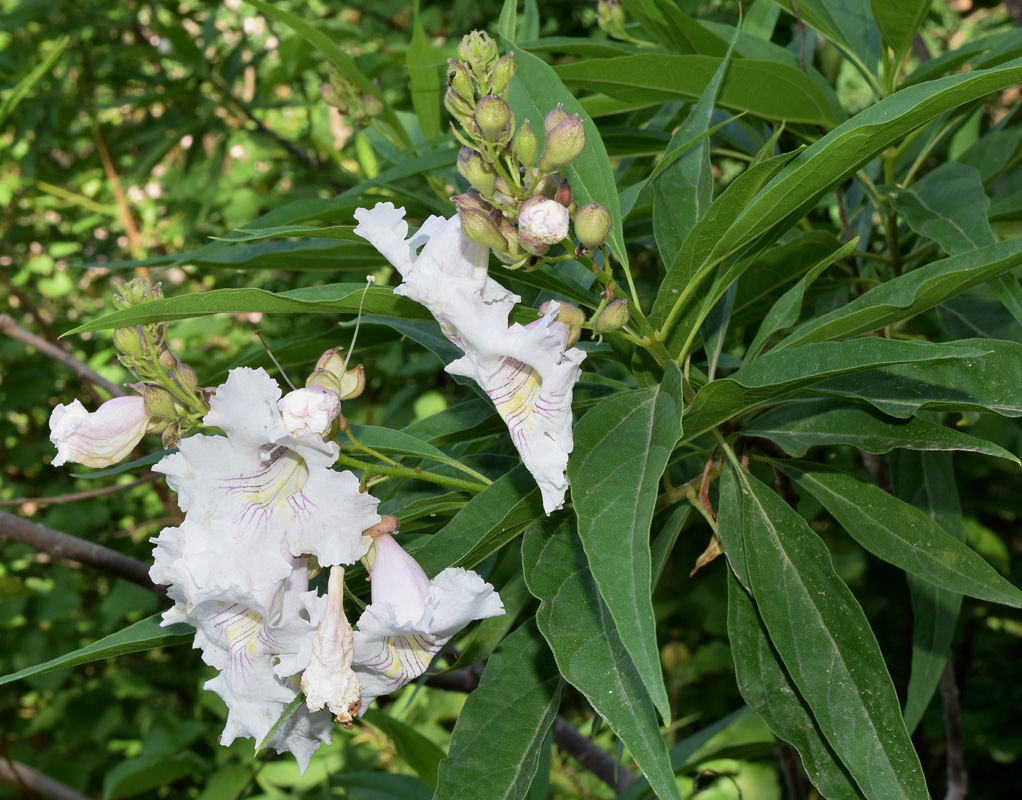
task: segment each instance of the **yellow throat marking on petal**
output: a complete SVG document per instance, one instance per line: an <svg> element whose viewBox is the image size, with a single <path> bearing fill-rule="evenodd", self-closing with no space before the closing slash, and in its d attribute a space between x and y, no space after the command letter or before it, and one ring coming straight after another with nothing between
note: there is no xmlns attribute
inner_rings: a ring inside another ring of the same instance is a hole
<svg viewBox="0 0 1022 800"><path fill-rule="evenodd" d="M508 358L502 365L499 376L502 382L487 391L501 417L507 425L516 444L520 444L519 440L524 434L522 427L532 430L535 422L533 412L539 399L542 387L542 380L538 372L530 366L520 361Z"/></svg>
<svg viewBox="0 0 1022 800"><path fill-rule="evenodd" d="M284 505L296 494L301 491L308 479L309 470L304 460L294 452L283 447L276 447L262 455L268 465L260 474L252 476L245 488L244 501L261 509L273 509Z"/></svg>

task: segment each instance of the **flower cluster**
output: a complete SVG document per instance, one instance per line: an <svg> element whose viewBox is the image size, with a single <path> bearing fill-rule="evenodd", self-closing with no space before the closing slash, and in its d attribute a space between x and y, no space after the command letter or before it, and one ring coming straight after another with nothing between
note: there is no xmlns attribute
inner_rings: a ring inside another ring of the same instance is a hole
<svg viewBox="0 0 1022 800"><path fill-rule="evenodd" d="M326 352L306 387L285 395L264 370L234 369L224 384L213 391L203 424L226 435L195 435L179 440L177 453L165 457L154 469L164 474L186 515L181 526L164 528L156 539L151 579L166 586L175 606L164 614L164 624L187 623L196 629L194 645L219 674L205 685L224 699L229 713L220 742L227 746L240 736L263 741L301 690L307 701L278 728L266 746L294 754L303 772L320 742L329 742L335 721L347 725L377 697L392 692L422 674L441 647L469 621L504 613L498 594L473 571L447 569L431 581L391 537L398 520L376 514L377 500L362 490L353 473L333 470L340 448L329 437L340 414L341 396L323 384L334 384L349 398L365 385L361 367L348 371L335 350ZM111 400L90 416L78 403L56 409L50 419L59 459L104 466L124 458L144 434L149 418L142 397ZM371 558L372 600L353 631L343 612L343 565ZM330 570L326 596L310 588L310 574L316 566Z"/></svg>
<svg viewBox="0 0 1022 800"><path fill-rule="evenodd" d="M430 217L410 239L403 211L389 202L377 204L373 210L357 209L355 233L371 242L399 271L404 281L394 291L424 305L435 316L445 336L463 351L464 356L445 367L449 373L473 378L490 397L509 430L516 448L541 489L546 513L561 508L568 486L565 474L568 456L572 449L572 390L581 373L579 365L586 355L572 345L577 341L579 326L561 320L559 303L550 303L542 317L527 325L509 324L508 315L520 298L497 284L487 273L488 249L465 238L457 215L449 219Z"/></svg>

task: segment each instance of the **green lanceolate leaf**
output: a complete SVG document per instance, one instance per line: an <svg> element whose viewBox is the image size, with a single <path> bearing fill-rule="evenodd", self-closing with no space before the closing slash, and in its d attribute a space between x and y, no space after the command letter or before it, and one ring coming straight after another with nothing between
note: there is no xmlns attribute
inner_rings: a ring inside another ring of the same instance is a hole
<svg viewBox="0 0 1022 800"><path fill-rule="evenodd" d="M888 417L876 410L859 405L851 405L842 400L820 398L784 404L765 412L743 427L743 435L765 438L777 444L791 456L801 457L812 447L824 445L850 445L870 453L883 454L898 448L922 451L945 451L962 450L982 453L1019 463L1019 459L1004 448L955 429L917 418L902 420Z"/></svg>
<svg viewBox="0 0 1022 800"><path fill-rule="evenodd" d="M862 792L869 800L925 800L929 797L920 764L901 717L897 695L866 617L845 583L835 573L828 549L802 518L765 485L729 462L723 472L721 494L730 500L720 504L719 537L738 580L752 598L773 647L823 735Z"/></svg>
<svg viewBox="0 0 1022 800"><path fill-rule="evenodd" d="M703 140L660 174L652 183L653 195L653 222L655 238L663 264L672 264L685 239L692 228L705 213L712 200L714 182L709 153L709 141ZM731 59L734 43L730 47L703 93L681 126L675 131L667 148L668 152L710 129L717 98Z"/></svg>
<svg viewBox="0 0 1022 800"><path fill-rule="evenodd" d="M445 527L429 538L424 545L413 551L416 559L429 576L433 576L448 567L457 566L471 568L516 537L527 525L544 516L540 493L531 474L520 464L471 499Z"/></svg>
<svg viewBox="0 0 1022 800"><path fill-rule="evenodd" d="M824 737L805 703L770 643L766 630L751 598L732 573L728 570L728 631L739 690L747 703L766 723L773 733L796 749L809 778L825 798L832 800L859 800L862 794ZM737 501L730 496L737 487L737 482L731 481L728 487L729 495L721 494L721 505Z"/></svg>
<svg viewBox="0 0 1022 800"><path fill-rule="evenodd" d="M528 588L541 602L536 618L538 626L550 646L562 675L585 696L627 748L657 794L664 799L681 800L655 710L648 693L620 637L618 630L590 572L581 543L575 532L574 518L565 514L540 520L526 530L522 547L523 565Z"/></svg>
<svg viewBox="0 0 1022 800"><path fill-rule="evenodd" d="M362 426L352 425L351 429L360 443L386 455L407 456L422 458L446 464L479 480L481 476L452 457L430 444L408 433L380 426ZM342 446L348 446L347 438L341 435L338 439ZM357 453L357 448L351 451Z"/></svg>
<svg viewBox="0 0 1022 800"><path fill-rule="evenodd" d="M63 53L69 41L69 37L64 37L53 48L42 62L37 65L34 69L5 94L0 104L0 126L4 123L17 106L28 94L36 83L52 69Z"/></svg>
<svg viewBox="0 0 1022 800"><path fill-rule="evenodd" d="M808 25L823 34L845 52L864 76L875 73L879 62L881 42L880 34L870 12L870 0L799 0L797 14ZM783 8L795 14L793 0L774 0Z"/></svg>
<svg viewBox="0 0 1022 800"><path fill-rule="evenodd" d="M916 728L932 698L946 664L962 600L961 594L940 588L909 574L908 579L913 610L913 642L911 671L903 714L910 734ZM965 537L957 488L950 454L897 451L890 458L891 475L896 496L918 508L957 540L964 542Z"/></svg>
<svg viewBox="0 0 1022 800"><path fill-rule="evenodd" d="M191 640L195 632L190 626L182 624L160 627L161 614L155 614L81 649L49 661L0 678L0 685L25 678L125 654L185 643Z"/></svg>
<svg viewBox="0 0 1022 800"><path fill-rule="evenodd" d="M319 313L358 312L366 284L330 284L274 294L262 289L220 289L202 293L171 297L116 311L76 327L64 335L165 321L179 320L219 313L241 313L252 312L275 313ZM394 294L391 288L371 286L366 293L363 309L366 313L421 319L431 318L428 312L416 303Z"/></svg>
<svg viewBox="0 0 1022 800"><path fill-rule="evenodd" d="M585 124L587 142L583 152L566 170L574 200L580 206L596 202L607 208L613 220L607 243L624 268L628 269L628 258L625 249L618 194L613 172L606 150L595 124L589 118ZM567 112L583 115L585 111L549 65L530 53L516 48L515 61L518 70L509 91L509 102L519 122L529 119L539 141L540 153L545 143L542 120L560 102Z"/></svg>
<svg viewBox="0 0 1022 800"><path fill-rule="evenodd" d="M651 598L651 564L649 532L661 474L681 433L682 390L680 369L670 361L660 386L616 394L600 402L579 421L574 430L574 451L569 459L568 472L572 500L578 519L578 529L594 578L613 617L621 637L651 697L665 719L669 717L669 704L662 677Z"/></svg>
<svg viewBox="0 0 1022 800"><path fill-rule="evenodd" d="M443 749L408 724L373 707L368 710L363 717L365 721L377 728L392 740L398 753L428 786L435 789L437 784L439 766L446 755Z"/></svg>
<svg viewBox="0 0 1022 800"><path fill-rule="evenodd" d="M406 56L406 61L411 87L411 100L424 135L428 140L440 135L441 125L440 101L442 94L442 84L438 70L444 63L429 42L416 13L413 29L413 33Z"/></svg>
<svg viewBox="0 0 1022 800"><path fill-rule="evenodd" d="M435 800L452 800L469 797L485 800L520 800L525 797L536 773L543 743L557 713L563 685L556 663L533 621L523 625L505 639L490 658L477 689L471 692L459 714L452 736L449 756L440 763L440 773Z"/></svg>
<svg viewBox="0 0 1022 800"><path fill-rule="evenodd" d="M642 105L657 105L672 101L691 102L703 96L722 62L722 56L690 55L670 55L645 53L556 66L556 74L567 86L587 89ZM838 123L823 91L797 67L766 60L743 59L732 62L717 99L720 107L773 120L820 125L830 127Z"/></svg>
<svg viewBox="0 0 1022 800"><path fill-rule="evenodd" d="M958 295L968 289L994 279L1022 265L1022 237L964 252L924 266L879 285L840 308L816 318L800 326L776 346L775 350L807 343L855 336L905 320Z"/></svg>
<svg viewBox="0 0 1022 800"><path fill-rule="evenodd" d="M864 400L892 416L906 418L923 409L958 411L989 411L1011 417L1022 416L1022 344L992 339L973 339L954 342L955 346L983 350L984 354L978 358L969 357L956 361L925 361L893 365L861 372L853 377L842 377L820 383L815 390L826 394Z"/></svg>
<svg viewBox="0 0 1022 800"><path fill-rule="evenodd" d="M896 210L903 215L911 228L920 235L935 240L947 253L956 254L991 245L996 241L986 214L991 202L984 190L982 178L975 167L956 162L948 162L939 166L909 188L897 190L891 194L890 199Z"/></svg>
<svg viewBox="0 0 1022 800"><path fill-rule="evenodd" d="M924 364L930 361L943 362L949 359L968 359L972 363L979 363L984 352L980 347L967 345L957 346L869 338L842 342L825 342L765 354L726 378L711 382L700 389L686 411L684 423L686 441L762 403L771 402L838 375L868 371L874 372L877 364Z"/></svg>
<svg viewBox="0 0 1022 800"><path fill-rule="evenodd" d="M777 466L792 476L799 488L812 494L837 520L851 537L871 553L917 577L940 588L991 602L1022 609L1022 592L1007 581L976 552L947 532L924 512L853 475L806 463L783 462Z"/></svg>
<svg viewBox="0 0 1022 800"><path fill-rule="evenodd" d="M235 229L225 236L217 240L227 242L248 242L266 239L283 238L308 238L333 239L356 242L366 241L354 233L354 226L334 226L324 227L293 225L283 225L279 226L259 229L251 228Z"/></svg>
<svg viewBox="0 0 1022 800"><path fill-rule="evenodd" d="M670 272L659 293L654 311L671 310L678 302L677 291L690 298L690 304L703 299L704 281L723 261L725 273L728 259L762 250L812 209L823 195L842 183L858 169L908 133L947 111L1022 80L1022 59L1016 59L999 67L948 77L902 90L882 100L831 131L802 152L760 191L739 216L727 216L725 230L718 230L711 251L675 277ZM678 310L667 314L667 350L677 354L699 324L699 314ZM752 258L740 261L744 270L754 262ZM742 275L740 269L729 274L732 281ZM727 286L717 289L719 295Z"/></svg>
<svg viewBox="0 0 1022 800"><path fill-rule="evenodd" d="M893 66L897 68L910 47L916 31L929 10L932 0L870 0L870 7L873 17L886 45L894 51Z"/></svg>

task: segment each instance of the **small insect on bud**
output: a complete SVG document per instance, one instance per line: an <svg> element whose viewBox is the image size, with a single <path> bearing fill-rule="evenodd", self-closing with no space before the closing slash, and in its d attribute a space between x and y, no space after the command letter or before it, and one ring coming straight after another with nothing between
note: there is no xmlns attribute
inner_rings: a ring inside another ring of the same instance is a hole
<svg viewBox="0 0 1022 800"><path fill-rule="evenodd" d="M539 169L543 172L549 172L560 168L572 162L583 152L586 142L586 137L584 120L574 116L559 123L548 133L545 147L539 163Z"/></svg>
<svg viewBox="0 0 1022 800"><path fill-rule="evenodd" d="M478 101L475 110L475 120L484 139L490 142L496 142L506 133L510 131L513 118L512 111L506 102L497 95L489 94Z"/></svg>
<svg viewBox="0 0 1022 800"><path fill-rule="evenodd" d="M610 212L603 206L597 203L592 203L581 207L576 211L573 221L575 234L583 248L591 252L603 244L610 232L612 221Z"/></svg>
<svg viewBox="0 0 1022 800"><path fill-rule="evenodd" d="M495 94L503 95L513 79L516 72L516 65L514 59L514 54L512 50L506 54L497 61L494 67L491 91Z"/></svg>
<svg viewBox="0 0 1022 800"><path fill-rule="evenodd" d="M556 321L564 326L567 331L567 341L565 347L569 348L575 345L579 340L582 328L585 321L585 314L576 306L566 303L555 301L547 301L540 306L539 312L541 316L546 317L553 304L557 306L556 315Z"/></svg>
<svg viewBox="0 0 1022 800"><path fill-rule="evenodd" d="M538 150L538 141L536 136L529 126L529 120L526 119L516 133L513 140L513 144L517 158L523 164L527 166L531 166L535 160Z"/></svg>
<svg viewBox="0 0 1022 800"><path fill-rule="evenodd" d="M475 102L474 90L468 69L462 64L451 59L448 59L447 85L454 90L469 102Z"/></svg>
<svg viewBox="0 0 1022 800"><path fill-rule="evenodd" d="M118 328L113 331L112 339L115 347L120 353L131 356L140 357L144 354L146 348L146 344L144 332L141 326Z"/></svg>
<svg viewBox="0 0 1022 800"><path fill-rule="evenodd" d="M593 324L593 332L599 335L611 330L615 330L622 327L628 322L629 316L627 301L623 300L614 300L605 307Z"/></svg>
<svg viewBox="0 0 1022 800"><path fill-rule="evenodd" d="M547 114L544 120L544 130L547 134L560 123L571 118L571 115L563 109L563 105L559 103L555 108Z"/></svg>
<svg viewBox="0 0 1022 800"><path fill-rule="evenodd" d="M467 146L462 146L457 161L457 167L461 175L466 178L474 189L484 196L492 196L495 188L496 172L492 165L486 162L478 152Z"/></svg>

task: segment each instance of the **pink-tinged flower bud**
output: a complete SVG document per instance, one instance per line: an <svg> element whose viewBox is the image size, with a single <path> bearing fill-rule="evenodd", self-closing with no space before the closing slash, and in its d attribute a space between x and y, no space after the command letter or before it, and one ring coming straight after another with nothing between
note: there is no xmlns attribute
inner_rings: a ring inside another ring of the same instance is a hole
<svg viewBox="0 0 1022 800"><path fill-rule="evenodd" d="M539 163L539 169L543 172L553 171L571 163L583 152L586 142L586 137L584 120L574 117L565 120L548 132L545 148Z"/></svg>
<svg viewBox="0 0 1022 800"><path fill-rule="evenodd" d="M578 342L585 319L585 315L577 306L558 301L547 301L540 306L539 314L545 317L550 310L552 305L556 304L557 310L555 319L567 329L567 342L564 349L572 347Z"/></svg>
<svg viewBox="0 0 1022 800"><path fill-rule="evenodd" d="M466 239L493 249L499 252L507 252L507 241L490 215L476 208L466 207L458 210L461 226L461 230Z"/></svg>
<svg viewBox="0 0 1022 800"><path fill-rule="evenodd" d="M449 87L453 89L461 96L470 102L475 102L474 90L468 69L462 64L449 58L448 63L447 82Z"/></svg>
<svg viewBox="0 0 1022 800"><path fill-rule="evenodd" d="M514 54L512 50L498 60L494 66L491 90L493 94L503 95L513 79L516 72L516 65L514 59Z"/></svg>
<svg viewBox="0 0 1022 800"><path fill-rule="evenodd" d="M511 109L501 97L493 94L489 94L479 100L475 109L475 120L484 139L489 142L496 142L504 135L510 132L513 116Z"/></svg>
<svg viewBox="0 0 1022 800"><path fill-rule="evenodd" d="M593 251L604 243L611 229L612 219L610 212L603 206L597 203L592 203L581 207L576 211L573 221L575 234L583 248Z"/></svg>
<svg viewBox="0 0 1022 800"><path fill-rule="evenodd" d="M67 406L61 404L54 409L49 420L51 442L57 447L58 454L52 463L58 467L68 461L96 468L108 467L124 459L145 435L151 418L140 395L114 398L105 402L93 413L89 414L77 399Z"/></svg>
<svg viewBox="0 0 1022 800"><path fill-rule="evenodd" d="M571 119L571 115L563 109L563 105L559 103L554 110L548 113L544 120L544 131L548 134L559 124L564 121Z"/></svg>
<svg viewBox="0 0 1022 800"><path fill-rule="evenodd" d="M538 150L538 141L536 136L529 126L529 121L527 118L522 124L515 135L513 141L516 156L523 165L531 166L535 160Z"/></svg>
<svg viewBox="0 0 1022 800"><path fill-rule="evenodd" d="M394 608L395 618L400 622L412 623L419 620L425 608L430 585L429 578L415 559L408 555L388 532L374 538L375 557L371 573L371 598L373 605L387 603Z"/></svg>
<svg viewBox="0 0 1022 800"><path fill-rule="evenodd" d="M457 167L461 175L466 178L474 189L484 196L493 196L497 174L493 166L485 161L480 153L467 146L462 146L457 161Z"/></svg>
<svg viewBox="0 0 1022 800"><path fill-rule="evenodd" d="M519 230L519 244L521 248L530 254L537 256L543 256L549 251L549 244L539 240L525 231Z"/></svg>
<svg viewBox="0 0 1022 800"><path fill-rule="evenodd" d="M559 242L566 238L568 234L570 219L567 208L556 201L540 197L535 197L526 201L520 206L518 214L518 225L520 237L526 234L539 242L549 245Z"/></svg>
<svg viewBox="0 0 1022 800"><path fill-rule="evenodd" d="M601 335L606 332L620 328L628 322L630 316L627 301L623 300L614 300L605 307L593 324L593 329L594 333Z"/></svg>
<svg viewBox="0 0 1022 800"><path fill-rule="evenodd" d="M314 387L291 391L278 401L277 406L281 413L284 424L289 432L297 436L315 435L324 436L329 432L334 421L341 413L341 403L337 394L321 387Z"/></svg>
<svg viewBox="0 0 1022 800"><path fill-rule="evenodd" d="M140 357L144 355L146 348L146 344L144 332L141 326L118 328L113 331L112 339L115 347L120 353L135 357Z"/></svg>

